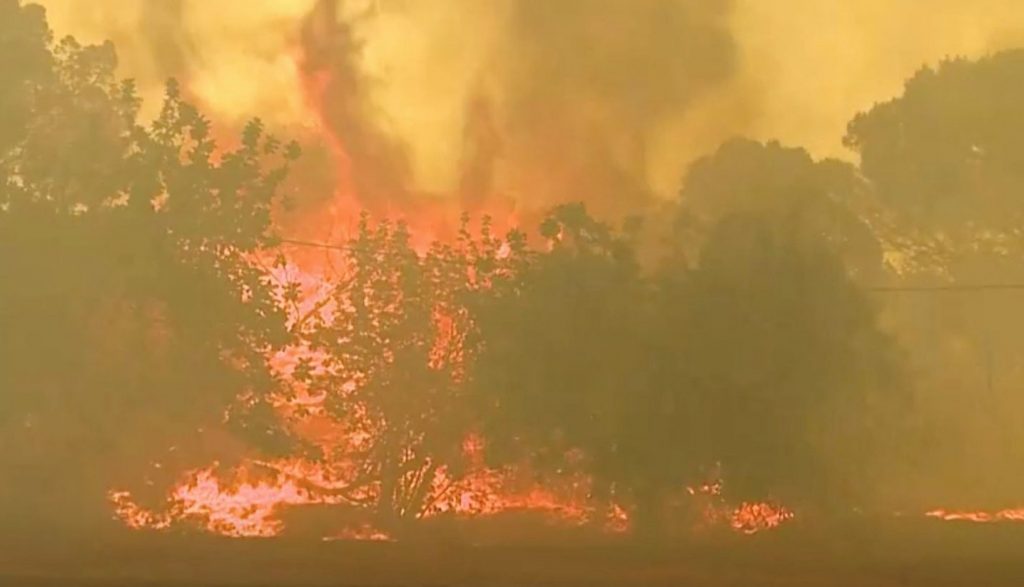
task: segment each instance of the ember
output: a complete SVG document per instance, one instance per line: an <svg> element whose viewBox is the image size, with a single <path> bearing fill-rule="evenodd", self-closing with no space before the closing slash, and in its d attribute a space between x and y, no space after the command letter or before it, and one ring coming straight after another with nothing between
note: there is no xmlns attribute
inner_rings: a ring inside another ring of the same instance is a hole
<svg viewBox="0 0 1024 587"><path fill-rule="evenodd" d="M748 535L775 528L788 521L794 519L795 514L784 507L768 503L744 503L735 509L731 517L731 528Z"/></svg>

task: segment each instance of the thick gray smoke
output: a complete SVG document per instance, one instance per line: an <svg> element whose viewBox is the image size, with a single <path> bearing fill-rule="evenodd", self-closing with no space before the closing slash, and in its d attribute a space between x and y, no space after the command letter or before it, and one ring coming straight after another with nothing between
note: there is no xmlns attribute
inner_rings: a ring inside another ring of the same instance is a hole
<svg viewBox="0 0 1024 587"><path fill-rule="evenodd" d="M511 190L529 205L576 199L586 200L599 212L618 214L632 210L653 196L648 180L648 157L656 131L686 112L701 95L730 78L736 70L736 50L727 24L731 1L697 1L619 0L597 3L580 0L541 3L521 0L511 3L505 26L506 37L491 67L483 73L481 94L494 102L504 149L495 163L498 169L493 190ZM478 153L488 149L475 146Z"/></svg>

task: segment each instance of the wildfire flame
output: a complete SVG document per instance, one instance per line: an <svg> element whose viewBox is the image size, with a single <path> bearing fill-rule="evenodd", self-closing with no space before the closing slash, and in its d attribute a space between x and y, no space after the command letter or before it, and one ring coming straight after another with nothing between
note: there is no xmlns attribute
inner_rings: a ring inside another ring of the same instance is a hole
<svg viewBox="0 0 1024 587"><path fill-rule="evenodd" d="M229 537L274 537L286 530L281 515L288 508L322 505L371 510L381 488L357 482L357 466L334 456L323 463L299 459L247 460L230 469L215 464L185 473L156 511L140 506L129 491L111 491L109 495L116 517L131 529L167 530L181 525ZM333 55L334 43L352 43L345 30L333 23L333 2L321 1L303 31L303 46L295 51L296 70L302 74L305 101L333 163L335 174L331 208L308 220L311 224L336 223L348 226L377 194L384 186L401 191L401 177L385 177L401 169L384 162L375 164L351 149L353 142L373 144L376 152L386 152L386 139L359 125L356 109L360 82L344 59ZM594 524L606 532L622 533L630 529L630 514L621 504L591 498L592 481L583 475L569 475L555 483L522 482L522 470L486 468L477 453L469 470L457 476L442 466L434 471L424 509L415 515L420 519L447 516L485 518L508 512L539 512L554 523L573 526ZM327 267L256 259L268 267L268 276L280 289L278 302L288 310L288 327L301 332L308 322L329 322L334 316ZM292 380L293 397L277 402L276 408L298 434L330 455L356 454L371 441L372 427L351 430L330 422L323 409L324 398ZM452 201L417 198L408 193L389 193L385 208L372 210L376 216L393 217L395 203L409 224L414 249L422 253L437 237L454 232L441 218L453 218ZM728 506L720 499L720 483L711 493L703 488L688 492L715 495L715 519L746 535L775 527L793 518L792 511L766 503ZM429 361L434 370L463 360L458 333L451 314L438 310L434 317L439 335ZM320 369L324 359L308 348L297 346L276 352L268 361L276 374L288 381L299 368ZM335 530L323 540L391 540L389 534L362 521ZM490 215L504 219L508 227L516 226L516 218L504 209ZM479 453L482 439L468 438L466 444ZM498 255L507 256L510 251L506 242Z"/></svg>
<svg viewBox="0 0 1024 587"><path fill-rule="evenodd" d="M782 524L795 518L795 513L782 506L765 502L754 503L744 502L731 513L730 525L734 530L749 535L779 527Z"/></svg>
<svg viewBox="0 0 1024 587"><path fill-rule="evenodd" d="M306 505L352 505L358 496L329 491L345 487L320 465L298 461L260 463L254 462L233 469L226 476L237 480L233 483L218 476L216 465L186 474L167 499L162 511L152 511L137 505L129 491L110 491L109 497L118 519L131 529L166 530L179 525L191 526L218 535L233 537L278 537L285 528L279 515L287 508ZM558 489L535 484L519 492L509 488L517 474L512 470L479 469L455 481L442 471L433 481L434 493L429 506L419 515L420 520L452 514L461 517L483 518L516 511L540 512L555 523L578 526L591 522L599 506L585 496L586 480L577 478ZM341 529L324 540L390 540L387 534L366 524ZM620 532L628 529L628 515L622 507L611 503L605 526L609 531ZM256 466L275 472L270 478L253 481L251 470Z"/></svg>
<svg viewBox="0 0 1024 587"><path fill-rule="evenodd" d="M981 511L954 511L943 509L938 509L930 511L925 514L927 517L939 519L945 521L962 521L978 523L1017 522L1024 522L1024 508L1015 508L1013 509L1006 509L993 512Z"/></svg>
<svg viewBox="0 0 1024 587"><path fill-rule="evenodd" d="M192 524L210 533L233 537L270 537L279 535L284 524L276 517L282 507L330 502L330 498L315 495L292 480L284 479L239 482L227 487L216 474L214 466L187 474L185 480L173 489L164 511L160 512L146 510L134 503L130 492L118 491L109 493L117 516L129 527L135 529L166 530L177 524ZM238 468L235 473L244 477L247 470Z"/></svg>
<svg viewBox="0 0 1024 587"><path fill-rule="evenodd" d="M214 534L231 537L278 537L286 527L279 516L286 508L307 505L351 505L350 496L320 492L311 488L340 487L319 465L294 461L263 464L264 468L283 471L270 479L251 481L248 467L238 467L229 474L239 480L232 484L218 477L215 466L189 473L172 491L163 511L151 511L137 505L128 491L111 491L109 496L118 518L131 529L166 530L179 525L191 526ZM448 515L464 518L486 518L510 512L533 512L543 514L551 523L568 526L582 526L596 522L602 531L613 534L625 533L630 529L630 518L626 509L614 502L602 504L589 497L589 480L580 475L559 486L532 485L519 491L510 488L518 475L514 470L479 469L458 480L452 480L443 471L434 480L435 496L418 518L427 519ZM796 517L785 507L765 502L747 503L733 509L720 500L705 511L705 522L714 524L725 521L735 531L748 535L776 528ZM339 529L323 540L392 540L388 534L367 523ZM699 490L687 489L690 495L714 495Z"/></svg>

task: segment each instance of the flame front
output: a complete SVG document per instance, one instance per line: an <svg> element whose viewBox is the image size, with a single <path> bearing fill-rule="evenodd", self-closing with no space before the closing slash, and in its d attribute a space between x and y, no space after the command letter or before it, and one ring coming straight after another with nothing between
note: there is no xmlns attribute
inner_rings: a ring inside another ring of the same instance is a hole
<svg viewBox="0 0 1024 587"><path fill-rule="evenodd" d="M217 476L216 466L189 473L172 491L162 511L151 511L137 505L127 491L112 491L109 495L117 517L130 529L164 531L176 526L186 526L227 537L273 537L281 535L286 526L279 516L288 508L311 505L351 506L356 500L330 490L344 487L319 465L297 461L283 461L276 463L253 463L231 470L232 483ZM601 502L590 497L590 480L581 475L554 485L533 484L517 491L519 471L479 468L459 479L452 479L442 470L434 479L429 505L418 517L423 520L449 515L461 518L483 519L508 513L523 512L540 513L551 524L580 527L591 524L602 533L621 534L630 531L630 515L623 506L614 502ZM685 494L711 497L713 502L705 508L703 522L710 525L726 524L734 531L749 535L776 528L795 518L795 513L783 506L766 502L746 502L731 508L716 494L690 489ZM322 540L392 540L391 535L364 522L337 529ZM258 467L279 472L268 479L249 481L251 468ZM372 509L364 505L368 515Z"/></svg>
<svg viewBox="0 0 1024 587"><path fill-rule="evenodd" d="M229 486L218 477L215 471L216 466L186 474L186 480L172 490L164 511L149 511L136 505L128 492L110 492L110 499L115 505L117 517L133 529L166 530L177 524L190 524L214 534L233 537L270 537L279 535L285 525L276 517L283 507L321 503L332 503L331 498L321 496L301 487L294 481L280 478L253 482L244 480ZM242 468L234 472L238 477L246 478L246 469Z"/></svg>
<svg viewBox="0 0 1024 587"><path fill-rule="evenodd" d="M924 514L928 517L946 521L962 521L978 523L1019 522L1024 522L1024 508L1015 508L995 511L971 511L938 509L932 510Z"/></svg>

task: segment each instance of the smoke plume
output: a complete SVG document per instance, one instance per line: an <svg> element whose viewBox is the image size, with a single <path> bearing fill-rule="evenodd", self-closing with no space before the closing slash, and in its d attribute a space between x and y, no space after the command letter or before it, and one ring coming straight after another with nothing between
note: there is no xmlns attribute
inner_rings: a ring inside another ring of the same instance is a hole
<svg viewBox="0 0 1024 587"><path fill-rule="evenodd" d="M806 146L812 155L852 157L840 144L845 124L855 113L898 93L902 82L920 66L950 55L976 56L1013 44L1024 29L1024 8L1012 0L918 2L911 0L857 2L794 0L766 3L755 0L639 0L535 2L524 0L279 0L204 2L199 0L78 2L73 0L43 0L57 34L73 34L89 42L111 38L119 47L124 73L138 79L143 91L157 96L166 77L178 76L219 122L236 123L256 115L311 142L345 147L342 160L320 153L316 167L341 166L318 175L338 175L364 206L401 212L416 202L514 203L522 210L569 200L587 200L596 211L615 214L676 193L686 165L736 134ZM301 201L318 202L332 194L305 195Z"/></svg>

